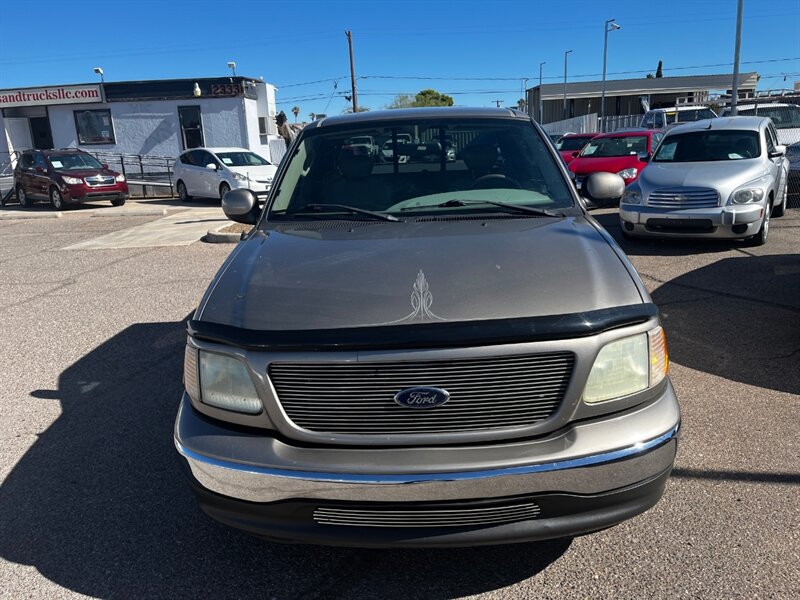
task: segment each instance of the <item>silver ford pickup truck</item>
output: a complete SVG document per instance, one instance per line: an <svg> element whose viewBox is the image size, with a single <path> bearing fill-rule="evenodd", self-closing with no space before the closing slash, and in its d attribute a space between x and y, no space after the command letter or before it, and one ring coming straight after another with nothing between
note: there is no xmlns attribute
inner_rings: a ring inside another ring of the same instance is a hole
<svg viewBox="0 0 800 600"><path fill-rule="evenodd" d="M604 529L650 509L662 497L676 454L681 413L669 378L666 342L657 311L632 265L610 236L588 214L558 156L540 128L525 115L511 110L444 108L374 112L327 118L307 126L289 147L263 209L246 189L229 192L222 200L228 218L254 225L216 275L188 326L183 393L173 439L204 512L223 523L277 541L354 546L462 546L519 542L575 535ZM596 204L621 197L624 183L614 174L596 173L582 187ZM387 163L347 141L363 136L405 147Z"/></svg>

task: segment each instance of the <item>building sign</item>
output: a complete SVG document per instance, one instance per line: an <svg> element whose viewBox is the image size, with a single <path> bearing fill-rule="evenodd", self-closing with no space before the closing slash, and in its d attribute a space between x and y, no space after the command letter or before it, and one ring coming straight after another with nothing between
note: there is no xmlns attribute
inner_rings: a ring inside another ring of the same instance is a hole
<svg viewBox="0 0 800 600"><path fill-rule="evenodd" d="M101 85L84 85L82 86L56 86L40 88L30 88L15 90L0 90L0 108L6 108L26 106L41 106L45 105L102 102Z"/></svg>

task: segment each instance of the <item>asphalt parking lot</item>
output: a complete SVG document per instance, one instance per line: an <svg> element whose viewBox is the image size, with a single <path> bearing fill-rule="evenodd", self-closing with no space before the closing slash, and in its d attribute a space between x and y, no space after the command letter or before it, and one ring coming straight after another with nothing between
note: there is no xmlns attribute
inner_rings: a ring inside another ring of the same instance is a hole
<svg viewBox="0 0 800 600"><path fill-rule="evenodd" d="M186 485L172 441L172 427L180 395L185 321L232 246L197 242L186 245L80 249L82 244L164 218L153 214L91 218L88 211L75 211L58 219L0 220L0 420L0 598L76 597L267 598L567 598L582 597L797 598L800 557L800 267L800 209L772 221L771 237L764 248L747 248L738 244L622 240L613 209L594 215L622 243L660 307L671 350L673 380L684 412L683 435L673 476L663 500L648 513L608 530L580 538L502 547L443 550L366 550L277 545L222 527L203 515Z"/></svg>

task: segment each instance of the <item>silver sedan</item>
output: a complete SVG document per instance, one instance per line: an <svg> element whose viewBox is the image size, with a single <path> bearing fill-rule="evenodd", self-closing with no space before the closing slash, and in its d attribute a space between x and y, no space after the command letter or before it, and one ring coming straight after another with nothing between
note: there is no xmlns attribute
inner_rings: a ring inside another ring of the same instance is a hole
<svg viewBox="0 0 800 600"><path fill-rule="evenodd" d="M626 189L620 204L620 216L622 231L625 236L702 237L746 239L754 245L763 245L768 237L770 217L782 216L786 208L788 168L785 146L779 145L773 123L768 118L752 117L732 117L701 121L676 127L668 133L640 177Z"/></svg>

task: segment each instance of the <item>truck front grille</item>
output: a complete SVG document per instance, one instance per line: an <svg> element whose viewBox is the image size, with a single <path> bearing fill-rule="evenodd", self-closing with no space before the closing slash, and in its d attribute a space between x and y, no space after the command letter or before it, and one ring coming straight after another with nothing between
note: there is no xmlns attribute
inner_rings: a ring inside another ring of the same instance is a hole
<svg viewBox="0 0 800 600"><path fill-rule="evenodd" d="M433 509L425 507L403 510L389 510L381 508L370 509L366 508L316 508L313 514L314 519L318 524L348 526L393 528L436 527L473 527L488 526L532 520L539 516L540 509L533 501L508 506L476 508Z"/></svg>
<svg viewBox="0 0 800 600"><path fill-rule="evenodd" d="M687 187L677 187L673 188L660 188L650 193L648 200L648 205L654 207L677 208L710 208L717 207L719 203L719 195L716 189L709 188Z"/></svg>
<svg viewBox="0 0 800 600"><path fill-rule="evenodd" d="M321 363L275 362L269 365L269 375L280 403L289 419L298 427L318 433L374 435L391 434L435 434L528 427L553 415L563 399L574 365L574 355L570 352L546 353L485 358L406 362L402 361L356 363L334 362ZM415 387L438 387L450 393L450 400L443 405L427 409L413 409L397 404L393 397L402 390Z"/></svg>

